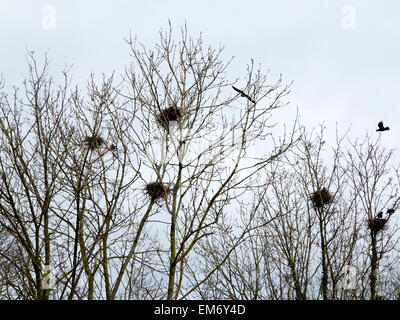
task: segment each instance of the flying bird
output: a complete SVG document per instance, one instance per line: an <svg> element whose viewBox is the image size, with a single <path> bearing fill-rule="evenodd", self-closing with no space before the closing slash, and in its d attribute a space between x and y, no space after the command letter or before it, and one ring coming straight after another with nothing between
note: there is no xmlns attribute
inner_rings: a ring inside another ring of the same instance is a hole
<svg viewBox="0 0 400 320"><path fill-rule="evenodd" d="M393 209L388 209L387 212L387 214L391 215L392 214L396 211Z"/></svg>
<svg viewBox="0 0 400 320"><path fill-rule="evenodd" d="M253 103L256 103L255 100L254 100L249 96L246 94L241 90L233 86L232 87L233 89L239 93L241 93L239 94L243 97L247 97L246 98Z"/></svg>
<svg viewBox="0 0 400 320"><path fill-rule="evenodd" d="M383 212L382 211L378 213L377 216L378 219L382 219L383 215Z"/></svg>
<svg viewBox="0 0 400 320"><path fill-rule="evenodd" d="M383 122L384 121L380 121L378 124L378 128L380 128L375 131L385 131L389 130L389 127L384 127Z"/></svg>

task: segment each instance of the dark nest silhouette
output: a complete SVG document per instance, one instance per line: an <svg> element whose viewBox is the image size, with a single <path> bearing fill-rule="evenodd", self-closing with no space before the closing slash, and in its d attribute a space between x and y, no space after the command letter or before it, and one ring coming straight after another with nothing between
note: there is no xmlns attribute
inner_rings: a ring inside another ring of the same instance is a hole
<svg viewBox="0 0 400 320"><path fill-rule="evenodd" d="M156 120L159 125L161 125L164 129L168 129L171 121L178 121L182 118L182 114L179 108L175 106L171 106L171 107L161 110L156 116Z"/></svg>
<svg viewBox="0 0 400 320"><path fill-rule="evenodd" d="M314 207L319 208L323 207L323 206L331 203L333 199L331 195L327 189L325 188L323 188L323 189L315 191L310 197L310 201L311 200Z"/></svg>
<svg viewBox="0 0 400 320"><path fill-rule="evenodd" d="M159 199L167 195L170 191L169 186L164 184L161 182L151 182L153 183L148 183L146 186L146 191L150 198L154 201Z"/></svg>
<svg viewBox="0 0 400 320"><path fill-rule="evenodd" d="M92 150L100 148L101 146L105 144L105 140L102 137L98 136L87 136L84 138L84 142L89 149Z"/></svg>
<svg viewBox="0 0 400 320"><path fill-rule="evenodd" d="M374 232L376 233L384 229L388 220L387 219L377 218L369 218L367 222L368 222L368 228Z"/></svg>

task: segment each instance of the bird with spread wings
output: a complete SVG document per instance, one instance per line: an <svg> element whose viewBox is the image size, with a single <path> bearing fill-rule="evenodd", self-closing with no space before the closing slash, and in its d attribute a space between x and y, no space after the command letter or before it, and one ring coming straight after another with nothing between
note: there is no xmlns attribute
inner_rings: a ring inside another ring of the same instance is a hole
<svg viewBox="0 0 400 320"><path fill-rule="evenodd" d="M385 131L389 130L389 127L384 127L383 122L384 121L380 121L378 124L378 129L375 131Z"/></svg>
<svg viewBox="0 0 400 320"><path fill-rule="evenodd" d="M239 93L241 93L239 94L243 97L245 97L250 101L255 104L256 102L255 100L250 97L250 96L246 94L241 90L233 86L232 87L233 89Z"/></svg>

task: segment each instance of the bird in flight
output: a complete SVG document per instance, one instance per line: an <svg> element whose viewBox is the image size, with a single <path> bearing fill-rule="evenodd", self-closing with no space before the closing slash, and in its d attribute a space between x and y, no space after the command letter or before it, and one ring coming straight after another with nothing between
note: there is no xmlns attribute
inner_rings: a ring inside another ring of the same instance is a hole
<svg viewBox="0 0 400 320"><path fill-rule="evenodd" d="M389 130L389 127L384 127L383 122L384 121L380 121L378 124L378 128L380 128L375 131L385 131Z"/></svg>
<svg viewBox="0 0 400 320"><path fill-rule="evenodd" d="M241 93L239 94L243 97L247 97L246 98L253 103L256 103L254 99L253 99L249 96L246 94L241 90L233 86L232 87L233 89L239 93Z"/></svg>
<svg viewBox="0 0 400 320"><path fill-rule="evenodd" d="M382 211L378 213L377 216L378 219L382 219L383 215L383 212Z"/></svg>

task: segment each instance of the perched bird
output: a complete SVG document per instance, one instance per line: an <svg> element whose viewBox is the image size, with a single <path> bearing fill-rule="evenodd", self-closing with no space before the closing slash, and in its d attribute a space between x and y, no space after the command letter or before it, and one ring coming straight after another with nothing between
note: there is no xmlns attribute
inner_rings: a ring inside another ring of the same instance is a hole
<svg viewBox="0 0 400 320"><path fill-rule="evenodd" d="M392 209L388 209L387 212L387 214L391 215L392 214L396 211L395 210L391 208Z"/></svg>
<svg viewBox="0 0 400 320"><path fill-rule="evenodd" d="M382 219L383 215L383 212L382 211L378 213L377 216L378 219Z"/></svg>
<svg viewBox="0 0 400 320"><path fill-rule="evenodd" d="M388 127L384 127L383 122L384 121L380 121L378 124L378 128L380 128L375 131L386 131L391 129Z"/></svg>
<svg viewBox="0 0 400 320"><path fill-rule="evenodd" d="M253 103L256 103L255 100L254 100L249 96L246 94L241 90L233 86L231 87L236 91L241 94L242 97L246 97L247 99Z"/></svg>

